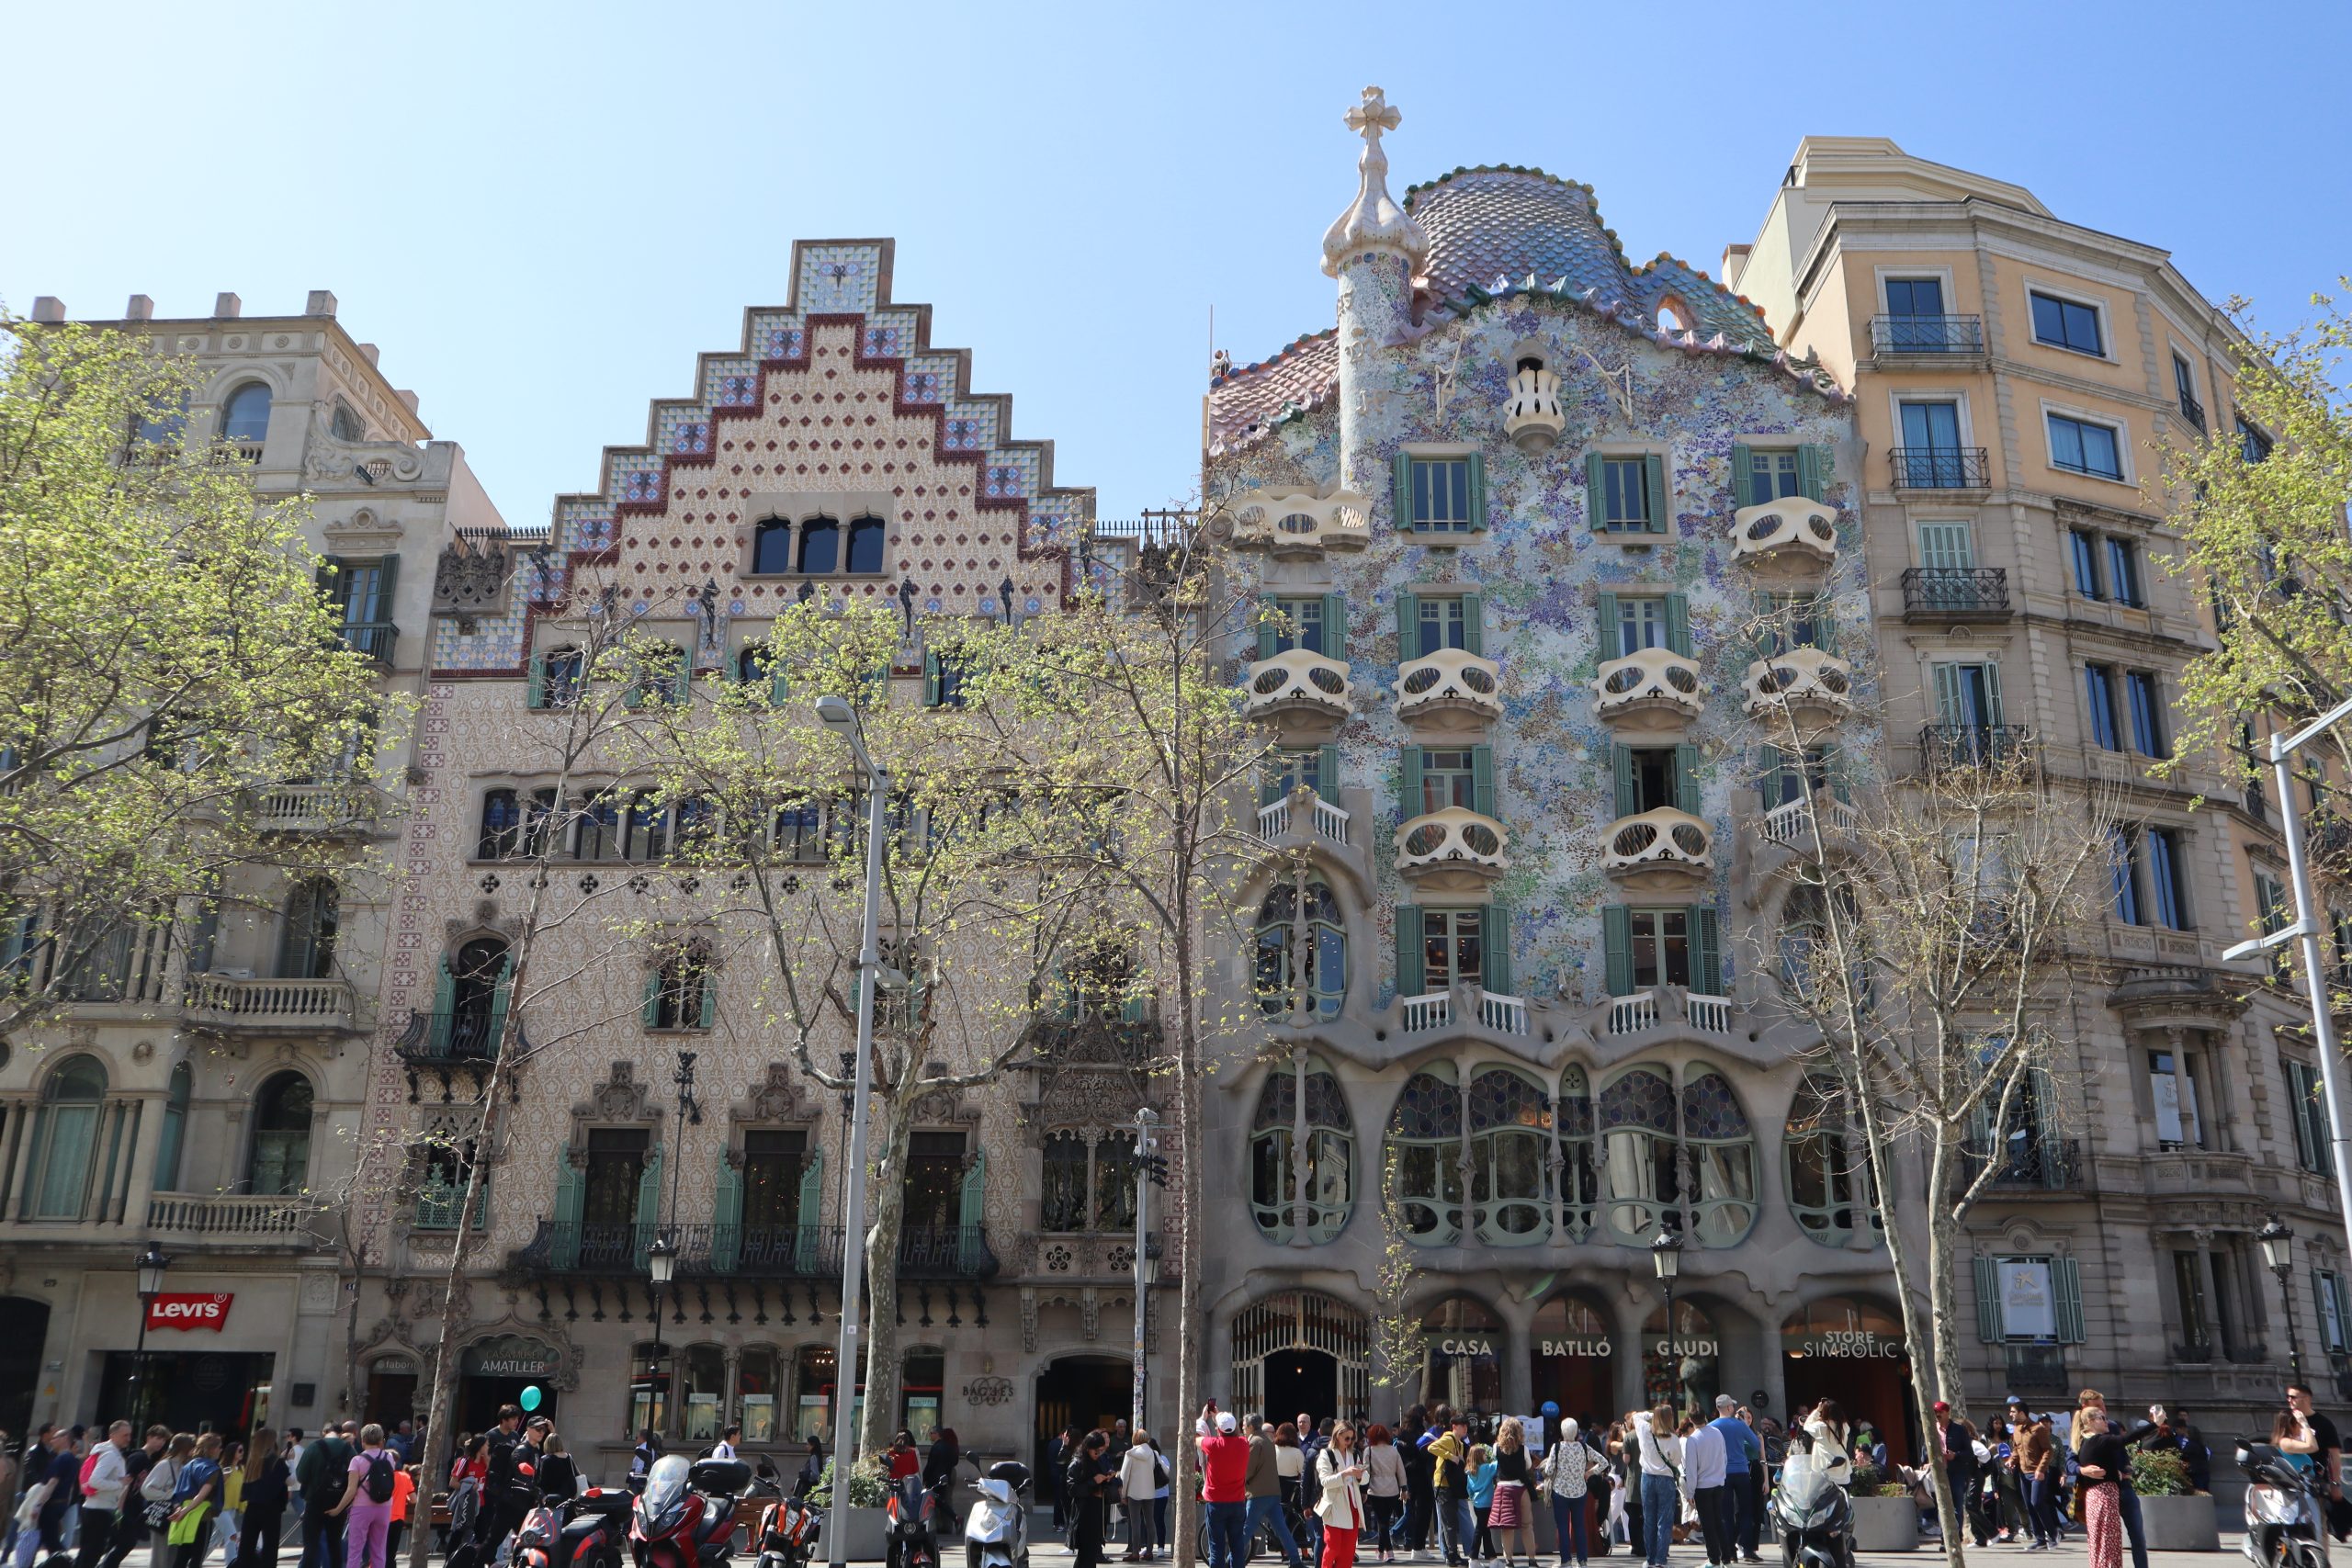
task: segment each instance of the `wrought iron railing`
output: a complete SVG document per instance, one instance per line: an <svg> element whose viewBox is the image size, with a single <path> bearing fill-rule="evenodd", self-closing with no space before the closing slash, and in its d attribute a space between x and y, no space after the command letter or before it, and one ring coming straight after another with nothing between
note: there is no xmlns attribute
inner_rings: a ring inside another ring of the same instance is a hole
<svg viewBox="0 0 2352 1568"><path fill-rule="evenodd" d="M705 1224L661 1227L675 1249L681 1275L787 1279L838 1279L843 1261L843 1229L837 1225L718 1225ZM621 1276L641 1274L657 1227L632 1222L592 1223L540 1219L531 1240L513 1254L510 1265L523 1272ZM899 1236L899 1276L908 1280L981 1280L994 1277L1001 1266L980 1225L907 1226Z"/></svg>
<svg viewBox="0 0 2352 1568"><path fill-rule="evenodd" d="M1988 461L1985 448L1932 447L1897 447L1890 450L1895 489L1929 490L1980 489L1988 487Z"/></svg>
<svg viewBox="0 0 2352 1568"><path fill-rule="evenodd" d="M2179 410L2183 418L2201 434L2206 430L2206 417L2203 406L2196 398L2183 390L2178 396Z"/></svg>
<svg viewBox="0 0 2352 1568"><path fill-rule="evenodd" d="M481 1005L413 1013L409 1027L395 1043L395 1052L404 1062L431 1064L489 1063L496 1049L499 1022L491 1002L486 998Z"/></svg>
<svg viewBox="0 0 2352 1568"><path fill-rule="evenodd" d="M2014 1145L1993 1157L1997 1163L1988 1184L1996 1188L2067 1190L2078 1186L2080 1170L2078 1140L2041 1140L2034 1143ZM1983 1151L1962 1151L1962 1161L1963 1179L1973 1181L1989 1158Z"/></svg>
<svg viewBox="0 0 2352 1568"><path fill-rule="evenodd" d="M1881 315L1871 319L1871 329L1873 349L1879 355L1982 355L1984 345L1980 317L1970 315Z"/></svg>
<svg viewBox="0 0 2352 1568"><path fill-rule="evenodd" d="M2004 763L2023 756L2030 741L2030 734L2023 727L1988 724L1937 724L1922 727L1918 741L1922 763L1929 771Z"/></svg>
<svg viewBox="0 0 2352 1568"><path fill-rule="evenodd" d="M1905 570L1901 578L1905 613L1951 615L2007 614L2009 604L2005 568L1918 567Z"/></svg>
<svg viewBox="0 0 2352 1568"><path fill-rule="evenodd" d="M385 664L391 663L399 634L397 626L391 622L342 623L339 629L345 646L368 658Z"/></svg>

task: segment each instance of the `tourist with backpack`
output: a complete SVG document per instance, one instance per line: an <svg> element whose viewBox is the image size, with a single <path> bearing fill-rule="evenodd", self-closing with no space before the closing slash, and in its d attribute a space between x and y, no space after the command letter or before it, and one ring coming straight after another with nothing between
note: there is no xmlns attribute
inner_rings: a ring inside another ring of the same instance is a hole
<svg viewBox="0 0 2352 1568"><path fill-rule="evenodd" d="M341 1568L345 1559L345 1517L338 1506L345 1495L348 1468L355 1451L331 1424L303 1448L294 1473L300 1492L303 1549L300 1568Z"/></svg>
<svg viewBox="0 0 2352 1568"><path fill-rule="evenodd" d="M360 1431L360 1450L348 1461L344 1495L332 1511L344 1518L345 1552L342 1568L390 1568L389 1534L396 1489L397 1457L385 1447L383 1427L371 1422Z"/></svg>

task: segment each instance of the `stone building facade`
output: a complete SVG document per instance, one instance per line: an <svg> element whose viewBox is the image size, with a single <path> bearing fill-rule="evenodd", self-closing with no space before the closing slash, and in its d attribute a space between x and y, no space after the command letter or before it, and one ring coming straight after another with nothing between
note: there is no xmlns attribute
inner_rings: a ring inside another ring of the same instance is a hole
<svg viewBox="0 0 2352 1568"><path fill-rule="evenodd" d="M380 873L381 852L408 794L409 754L390 744L369 761L380 809L361 820L345 815L343 792L296 784L267 789L262 808L287 834L328 835L349 845L351 874L324 886L293 886L256 872L224 891L219 916L125 948L55 1024L0 1050L0 1429L23 1432L28 1418L85 1420L125 1413L141 1314L132 1263L151 1239L173 1259L164 1289L207 1308L145 1337L150 1412L182 1427L311 1426L341 1408L350 1235L334 1213L308 1213L308 1195L343 1193L364 1108L394 894ZM265 497L311 496L306 540L327 560L347 640L377 660L386 693L415 694L426 663L434 556L452 532L503 533L503 524L453 442L431 440L413 393L397 389L339 321L334 295L314 290L298 313L251 317L225 292L207 317L158 319L145 295L107 324L195 362L202 378L187 413L186 440L237 446ZM41 299L35 321L64 321L62 302Z"/></svg>
<svg viewBox="0 0 2352 1568"><path fill-rule="evenodd" d="M1971 1397L1989 1404L2016 1390L2039 1402L2091 1384L2128 1409L2179 1399L2210 1433L2265 1427L2291 1360L2346 1394L2346 1265L2303 1005L2219 957L2226 947L2291 917L2278 812L2320 809L2320 797L2271 801L2227 758L2191 756L2167 774L2180 668L2212 643L2210 601L2177 568L2184 547L2162 515L2165 450L2210 439L2236 441L2256 460L2268 441L2232 408L2237 332L2156 248L2066 221L2020 186L1914 157L1883 138L1804 140L1755 241L1726 251L1724 275L1762 307L1781 344L1815 356L1851 391L1867 458L1857 485L1894 772L1954 739L2031 748L2062 809L2087 810L2095 782L2125 822L2118 899L2101 928L2082 934L2105 984L2075 999L2075 1056L2010 1134L2000 1181L1971 1220L1976 1324ZM2285 1299L2253 1238L2272 1213L2298 1234Z"/></svg>

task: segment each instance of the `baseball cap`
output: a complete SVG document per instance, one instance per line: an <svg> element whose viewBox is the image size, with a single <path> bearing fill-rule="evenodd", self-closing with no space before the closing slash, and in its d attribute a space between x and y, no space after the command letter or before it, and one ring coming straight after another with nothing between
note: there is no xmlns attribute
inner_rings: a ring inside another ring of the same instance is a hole
<svg viewBox="0 0 2352 1568"><path fill-rule="evenodd" d="M1932 1404L1932 1409L1939 1413L1947 1412L1951 1408L1948 1402L1938 1400Z"/></svg>
<svg viewBox="0 0 2352 1568"><path fill-rule="evenodd" d="M1216 1418L1218 1429L1223 1432L1234 1432L1237 1428L1237 1419L1231 1412L1220 1412Z"/></svg>
<svg viewBox="0 0 2352 1568"><path fill-rule="evenodd" d="M2006 1405L2023 1408L2025 1403L2020 1396L2012 1393L2007 1397Z"/></svg>

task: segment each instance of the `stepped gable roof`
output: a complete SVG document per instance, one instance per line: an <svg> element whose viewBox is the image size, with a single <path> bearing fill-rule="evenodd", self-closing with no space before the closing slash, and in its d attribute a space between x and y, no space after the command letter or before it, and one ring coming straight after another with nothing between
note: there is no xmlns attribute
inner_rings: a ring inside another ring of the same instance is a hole
<svg viewBox="0 0 2352 1568"><path fill-rule="evenodd" d="M1336 395L1338 365L1337 328L1301 337L1266 360L1251 366L1213 370L1209 402L1208 447L1213 454L1237 448L1264 434L1289 413L1316 408Z"/></svg>

